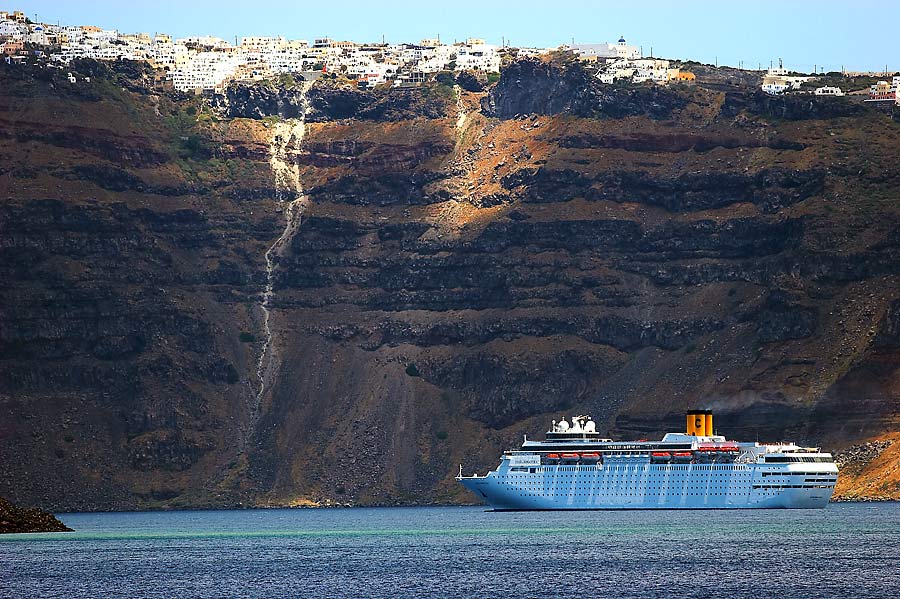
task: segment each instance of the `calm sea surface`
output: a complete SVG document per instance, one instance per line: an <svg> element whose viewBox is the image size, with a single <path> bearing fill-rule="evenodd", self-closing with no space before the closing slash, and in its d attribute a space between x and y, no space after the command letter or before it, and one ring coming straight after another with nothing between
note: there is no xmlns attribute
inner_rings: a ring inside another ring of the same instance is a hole
<svg viewBox="0 0 900 599"><path fill-rule="evenodd" d="M461 597L484 598L523 597L720 597L725 598L900 597L900 504L834 504L823 510L670 511L495 513L478 508L417 508L215 511L144 513L62 514L61 519L78 532L0 536L0 597L335 597Z"/></svg>

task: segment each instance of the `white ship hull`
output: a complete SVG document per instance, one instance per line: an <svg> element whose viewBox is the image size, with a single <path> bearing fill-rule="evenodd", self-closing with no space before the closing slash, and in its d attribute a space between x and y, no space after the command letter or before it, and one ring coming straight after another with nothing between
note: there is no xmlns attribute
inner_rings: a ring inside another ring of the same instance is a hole
<svg viewBox="0 0 900 599"><path fill-rule="evenodd" d="M498 469L485 476L456 477L462 484L496 510L665 509L823 508L830 501L838 470L833 463L752 464L661 464L623 462L582 465L548 465L523 469L511 468L505 460Z"/></svg>

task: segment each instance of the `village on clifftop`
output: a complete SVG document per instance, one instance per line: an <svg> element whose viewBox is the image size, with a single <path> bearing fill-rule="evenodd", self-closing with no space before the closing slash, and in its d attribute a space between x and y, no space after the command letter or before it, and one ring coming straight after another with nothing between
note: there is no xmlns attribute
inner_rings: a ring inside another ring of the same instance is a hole
<svg viewBox="0 0 900 599"><path fill-rule="evenodd" d="M316 77L325 74L338 74L361 88L375 86L410 87L427 82L441 72L468 71L496 74L505 62L513 59L559 52L570 55L596 68L596 75L602 83L613 84L618 81L664 85L672 81L693 82L695 73L679 68L676 61L643 56L642 47L626 43L624 36L614 43L562 45L556 48L512 47L505 42L498 46L477 37L445 44L439 37L412 43L359 43L325 37L312 40L290 40L283 37L243 37L233 42L211 36L193 36L175 39L164 33L126 33L89 25L69 26L31 21L22 11L0 11L0 54L7 65L37 60L62 69L75 59L146 61L166 74L160 83L184 92L220 92L232 81L265 80L299 72ZM788 71L780 61L762 74L760 89L768 94L801 93L839 97L845 94L840 87L826 85L812 89L803 85L818 78L818 73L804 74ZM870 86L866 101L900 103L900 76L885 76Z"/></svg>

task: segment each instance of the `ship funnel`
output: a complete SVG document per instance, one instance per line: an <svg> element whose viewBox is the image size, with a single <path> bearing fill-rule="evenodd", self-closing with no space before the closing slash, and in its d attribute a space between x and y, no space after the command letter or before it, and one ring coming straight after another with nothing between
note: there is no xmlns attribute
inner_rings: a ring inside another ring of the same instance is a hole
<svg viewBox="0 0 900 599"><path fill-rule="evenodd" d="M686 416L686 435L707 436L711 435L712 423L712 412L707 410L689 410ZM709 430L706 429L709 425Z"/></svg>

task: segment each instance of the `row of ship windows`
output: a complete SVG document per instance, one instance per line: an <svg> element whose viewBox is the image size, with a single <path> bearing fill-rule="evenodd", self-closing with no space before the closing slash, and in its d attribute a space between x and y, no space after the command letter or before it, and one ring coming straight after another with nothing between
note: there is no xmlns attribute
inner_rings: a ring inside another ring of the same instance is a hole
<svg viewBox="0 0 900 599"><path fill-rule="evenodd" d="M724 473L718 474L712 473L706 478L710 478L719 476L734 480L746 479L751 477L750 473L744 474L728 474ZM581 473L579 474L561 474L553 476L553 479L568 478L584 478L591 473ZM645 474L640 477L643 479L654 479L656 478L672 480L674 478L666 474ZM627 477L631 478L635 475L641 475L641 473L604 473L604 477L613 476L620 478ZM535 477L515 474L509 474L504 478L534 480ZM597 478L596 474L591 478ZM689 477L683 477L685 480Z"/></svg>
<svg viewBox="0 0 900 599"><path fill-rule="evenodd" d="M817 476L826 475L830 473L814 472L763 472L761 477L776 476ZM833 476L837 476L834 473Z"/></svg>
<svg viewBox="0 0 900 599"><path fill-rule="evenodd" d="M735 491L707 492L701 489L693 491L684 491L680 489L671 490L664 488L649 489L633 490L633 492L627 490L607 491L598 490L584 493L575 492L571 493L569 492L553 493L543 492L539 489L519 489L519 491L527 494L546 495L578 495L595 496L612 495L631 495L658 494L685 495L746 495L750 490ZM809 486L797 488L831 488L826 486ZM773 488L792 488L790 487L765 487L766 489Z"/></svg>
<svg viewBox="0 0 900 599"><path fill-rule="evenodd" d="M806 488L833 488L835 485L816 485L811 484L807 485L753 485L753 489L773 489Z"/></svg>
<svg viewBox="0 0 900 599"><path fill-rule="evenodd" d="M661 466L653 464L648 468L655 471L669 471L673 470L682 471L709 471L716 470L725 471L746 470L746 467L742 466L710 465L699 464L687 465L665 465ZM642 465L638 465L630 466L626 465L620 466L613 466L607 465L606 470L623 471L631 471L646 470L648 466Z"/></svg>
<svg viewBox="0 0 900 599"><path fill-rule="evenodd" d="M629 489L668 489L672 488L680 490L690 489L697 490L702 490L710 488L704 485L686 486L680 486L674 487L671 485L623 485L618 488ZM516 483L500 481L499 484L511 486L518 488L543 488L548 486L540 483ZM575 485L574 490L590 490L598 492L602 489L596 489L591 486L581 486ZM761 488L761 485L753 485L754 488ZM791 488L787 484L784 488Z"/></svg>
<svg viewBox="0 0 900 599"><path fill-rule="evenodd" d="M766 463L786 463L790 462L823 463L831 463L834 458L829 458L817 456L813 457L803 456L768 456L764 458Z"/></svg>
<svg viewBox="0 0 900 599"><path fill-rule="evenodd" d="M684 471L691 470L695 471L702 470L746 470L748 467L741 465L708 465L704 464L680 465L659 465L655 464L649 465L645 464L625 465L611 465L607 464L605 468L600 464L595 465L569 466L560 466L554 467L550 466L540 467L511 467L509 471L527 471L525 470L544 472L573 471L581 471L602 469L607 471L612 470L618 471L637 470L646 470L649 466L650 470L663 471L675 470Z"/></svg>
<svg viewBox="0 0 900 599"><path fill-rule="evenodd" d="M584 476L573 476L570 474L565 474L549 479L542 479L538 480L527 476L507 476L498 480L510 480L541 483L548 480L554 481L563 480L585 480ZM678 482L697 479L697 477L687 478L672 478L664 476L648 476L640 478L630 477L618 477L614 477L616 481L633 481L666 480L670 482ZM703 479L713 483L736 482L745 482L751 479L749 476L730 476L723 480L708 478ZM600 480L607 482L609 477L597 478L596 477L588 480Z"/></svg>
<svg viewBox="0 0 900 599"><path fill-rule="evenodd" d="M561 497L584 496L591 496L599 498L609 496L643 496L647 494L643 493L637 493L616 492L612 493L529 493L525 495L529 495L547 497ZM681 493L677 495L704 496L718 496L741 495L746 495L746 492L739 492L705 493L700 492L696 493Z"/></svg>
<svg viewBox="0 0 900 599"><path fill-rule="evenodd" d="M611 496L647 496L649 489L647 491L629 492L625 491L607 492L590 492L586 493L572 492L553 493L541 492L530 492L527 490L522 490L526 495L551 497L588 496L600 497ZM796 485L792 486L754 486L753 489L757 491L772 491L784 489L798 488L815 489L832 489L834 485ZM747 495L748 491L706 492L702 491L672 493L672 495L689 496L730 496Z"/></svg>
<svg viewBox="0 0 900 599"><path fill-rule="evenodd" d="M649 474L645 471L610 468L602 470L597 469L585 470L576 470L576 475L591 475L595 476L601 472L605 475L628 476L638 475L654 477L666 477L670 476L670 472L651 471ZM519 472L527 474L551 474L559 477L574 476L570 474L557 474L560 472L569 472L569 470L562 469L556 470L547 470L539 468L513 468L508 472ZM812 476L831 475L831 473L811 472L763 472L759 474L763 477L776 476ZM738 474L734 473L738 471L731 470L727 472L721 472L717 473L710 471L704 471L698 474L705 476L727 476L731 477L742 476L751 476L750 471L742 471ZM511 474L512 478L519 475Z"/></svg>
<svg viewBox="0 0 900 599"><path fill-rule="evenodd" d="M746 494L748 490L743 490L715 492L709 492L703 487L672 488L665 486L648 486L644 488L625 487L614 492L606 492L601 489L593 489L582 487L576 487L575 492L563 492L558 495L605 495L612 494L639 495L654 491L663 492L672 492L677 495L737 495ZM831 489L835 485L811 484L804 485L752 485L754 490L813 488L822 489ZM526 492L542 489L541 485L529 485L516 488L521 491ZM557 495L557 493L542 493L540 494ZM580 493L576 491L591 491L586 493ZM629 489L637 492L632 493Z"/></svg>

